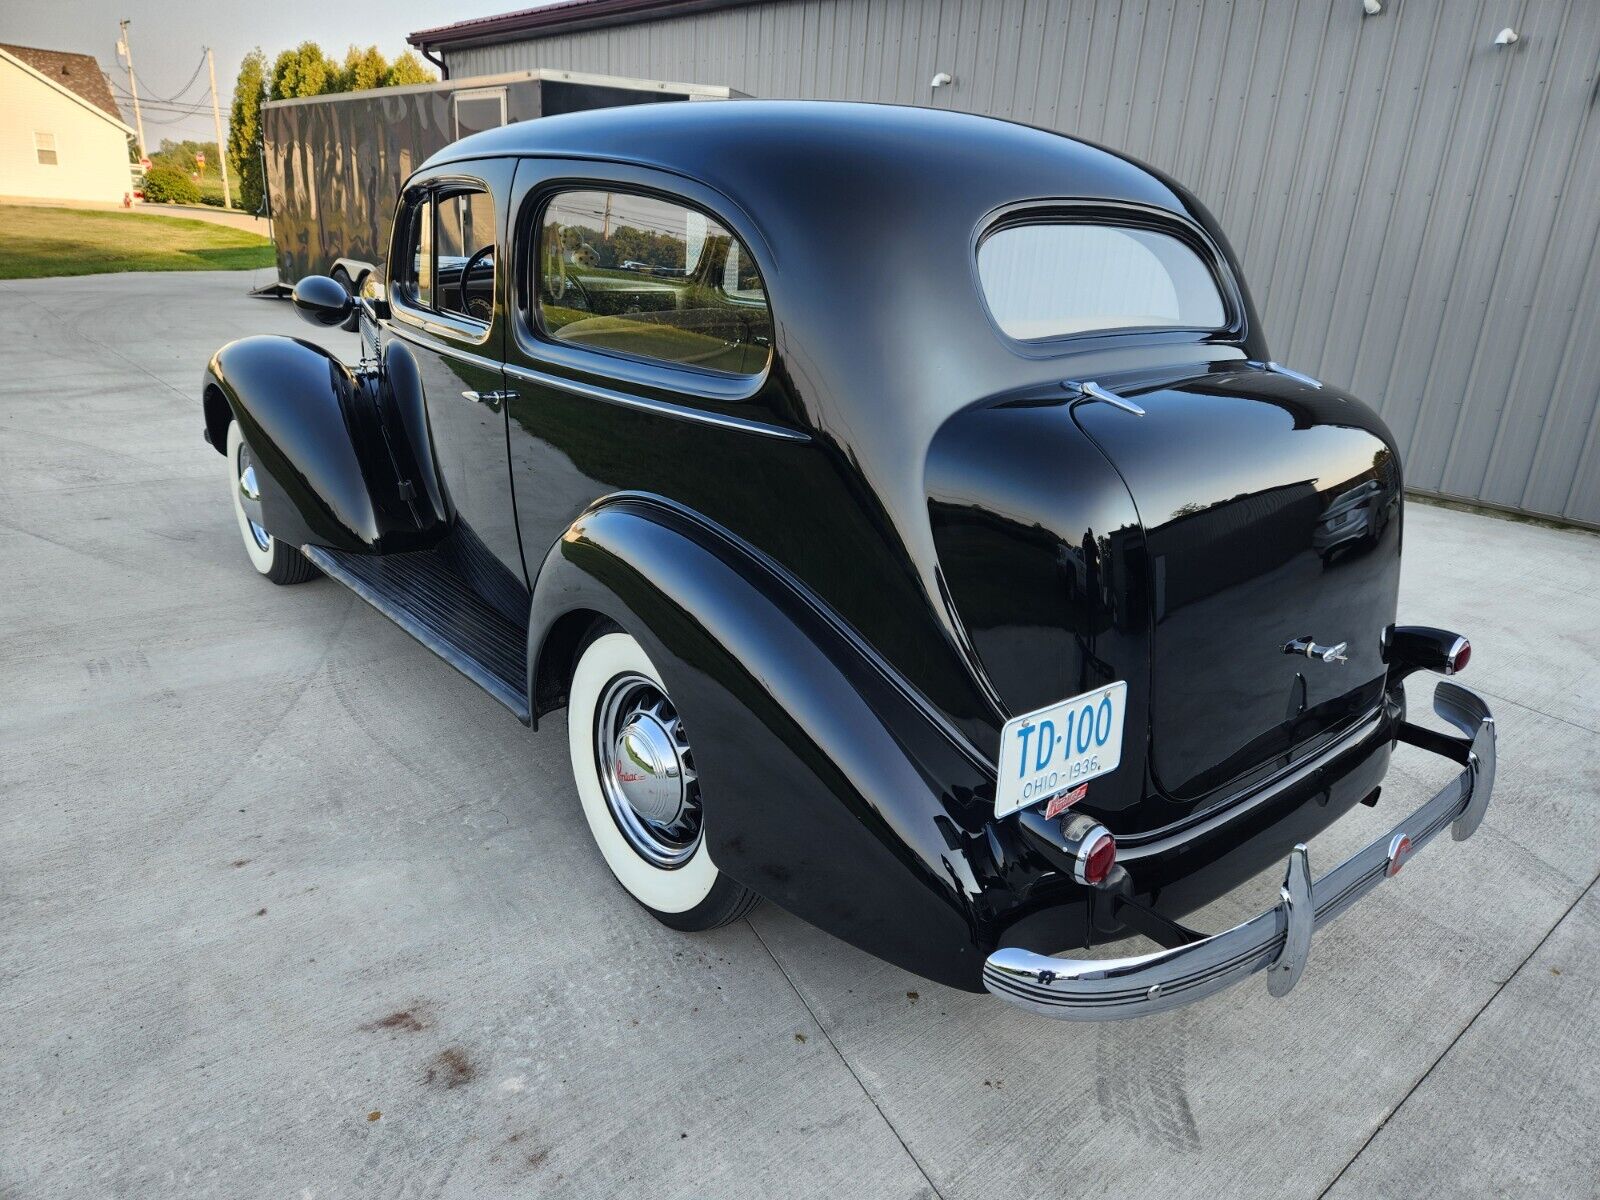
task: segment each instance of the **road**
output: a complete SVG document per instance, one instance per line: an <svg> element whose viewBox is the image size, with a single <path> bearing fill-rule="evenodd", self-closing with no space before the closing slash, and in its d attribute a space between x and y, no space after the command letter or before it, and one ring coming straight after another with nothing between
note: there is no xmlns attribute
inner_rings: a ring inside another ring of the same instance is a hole
<svg viewBox="0 0 1600 1200"><path fill-rule="evenodd" d="M303 1197L972 1197L1114 1194L1174 1197L1585 1196L1600 1187L1600 538L1417 504L1408 506L1402 619L1468 631L1475 651L1465 682L1490 698L1502 739L1498 792L1482 831L1463 845L1442 839L1318 938L1299 988L1275 1002L1259 980L1188 1010L1141 1022L1071 1027L914 978L815 931L769 904L714 935L682 936L653 923L613 884L590 840L569 780L562 718L531 735L468 682L331 581L276 589L250 571L239 544L221 459L201 441L197 384L207 355L227 338L261 331L313 336L283 304L246 298L253 274L124 275L0 283L0 1176L0 1195ZM1320 873L1421 802L1449 771L1402 749L1376 812L1362 809L1311 846ZM1277 881L1266 876L1193 919L1215 929L1269 904ZM353 353L354 336L333 331L323 342Z"/></svg>

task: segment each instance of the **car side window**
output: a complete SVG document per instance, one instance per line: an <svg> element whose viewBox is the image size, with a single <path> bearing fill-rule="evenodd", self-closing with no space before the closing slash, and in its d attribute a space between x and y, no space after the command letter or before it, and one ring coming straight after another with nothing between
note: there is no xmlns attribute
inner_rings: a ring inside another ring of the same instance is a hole
<svg viewBox="0 0 1600 1200"><path fill-rule="evenodd" d="M440 311L487 323L492 319L494 302L495 244L495 225L492 198L486 193L475 189L438 194L436 198L435 263L436 308Z"/></svg>
<svg viewBox="0 0 1600 1200"><path fill-rule="evenodd" d="M415 204L410 212L405 253L402 258L404 275L398 282L399 297L412 307L446 314L487 325L492 320L495 290L495 225L492 198L482 190L456 189L437 192Z"/></svg>
<svg viewBox="0 0 1600 1200"><path fill-rule="evenodd" d="M533 264L538 326L553 340L606 352L737 375L754 375L764 369L771 351L772 321L763 282L753 259L730 231L702 211L661 198L613 191L576 190L559 193L546 204L538 229L539 249Z"/></svg>
<svg viewBox="0 0 1600 1200"><path fill-rule="evenodd" d="M397 298L416 308L431 309L433 305L433 224L431 199L425 198L410 205L404 216L405 236L398 266L392 281Z"/></svg>

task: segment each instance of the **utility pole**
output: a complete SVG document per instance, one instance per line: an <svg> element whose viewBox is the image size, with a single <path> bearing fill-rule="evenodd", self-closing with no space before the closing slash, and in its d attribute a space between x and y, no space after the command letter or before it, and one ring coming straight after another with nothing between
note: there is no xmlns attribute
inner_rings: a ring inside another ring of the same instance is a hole
<svg viewBox="0 0 1600 1200"><path fill-rule="evenodd" d="M148 156L142 121L142 116L137 93L137 88L128 41L128 27L130 22L127 18L119 22L120 36L117 46L119 56L123 58L128 71L129 87L135 114L140 156L142 160Z"/></svg>
<svg viewBox="0 0 1600 1200"><path fill-rule="evenodd" d="M226 146L223 140L223 131L218 103L213 54L212 50L208 45L206 52L210 80L211 98L217 147L218 164L222 177L226 209L232 209L231 188L229 182Z"/></svg>

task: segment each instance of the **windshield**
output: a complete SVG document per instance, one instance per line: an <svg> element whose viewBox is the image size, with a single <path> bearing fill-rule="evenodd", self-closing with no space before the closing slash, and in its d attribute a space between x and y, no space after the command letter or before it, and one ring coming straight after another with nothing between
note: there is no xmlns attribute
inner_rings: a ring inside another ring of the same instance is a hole
<svg viewBox="0 0 1600 1200"><path fill-rule="evenodd" d="M1151 328L1219 329L1226 325L1226 307L1209 268L1196 251L1176 236L1133 226L1059 222L1006 226L987 237L978 248L979 278L985 300L1002 332L1017 340L1037 340L1087 332Z"/></svg>

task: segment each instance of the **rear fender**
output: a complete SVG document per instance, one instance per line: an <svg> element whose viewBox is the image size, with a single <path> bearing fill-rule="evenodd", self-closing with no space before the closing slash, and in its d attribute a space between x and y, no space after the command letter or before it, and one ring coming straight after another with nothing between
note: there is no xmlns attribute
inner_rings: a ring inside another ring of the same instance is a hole
<svg viewBox="0 0 1600 1200"><path fill-rule="evenodd" d="M535 582L530 624L530 695L549 633L567 614L586 609L613 619L638 640L660 672L689 732L702 785L708 849L719 870L804 919L880 957L952 986L976 990L993 932L978 874L992 806L992 768L818 602L762 555L694 515L653 498L616 497L582 515L550 551ZM544 708L560 701L546 690Z"/></svg>
<svg viewBox="0 0 1600 1200"><path fill-rule="evenodd" d="M220 449L223 443L219 415L236 419L257 463L265 524L271 534L295 546L317 545L355 552L381 553L418 549L434 544L447 531L452 514L434 468L417 368L407 349L390 345L382 372L355 372L325 349L305 340L259 335L232 342L217 352L208 364L204 384L208 439Z"/></svg>

